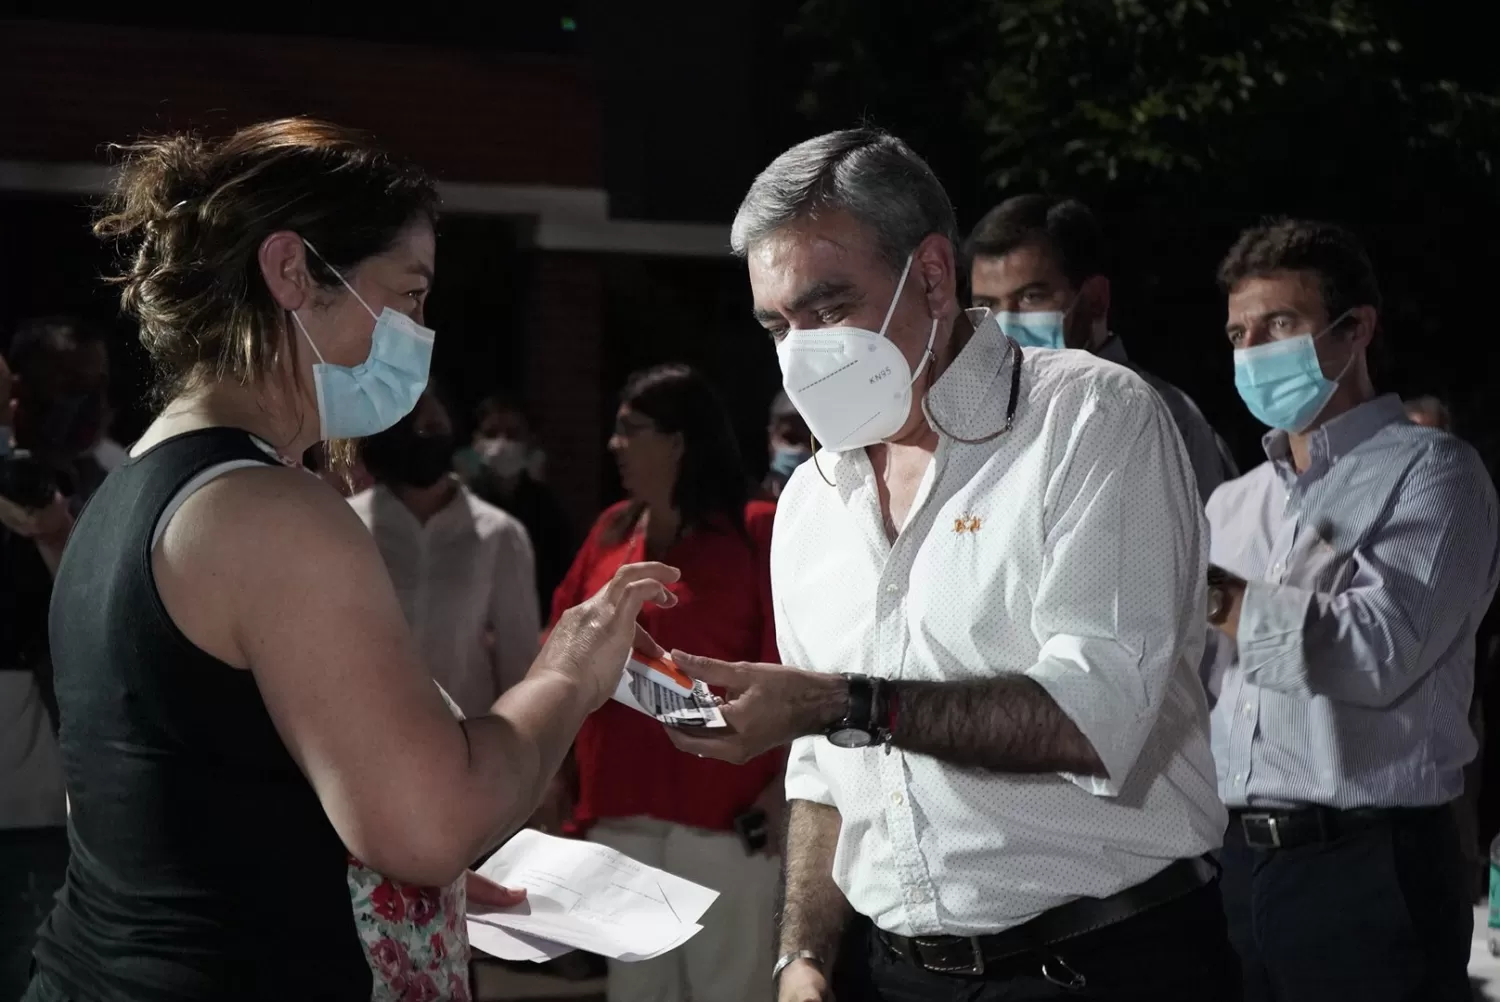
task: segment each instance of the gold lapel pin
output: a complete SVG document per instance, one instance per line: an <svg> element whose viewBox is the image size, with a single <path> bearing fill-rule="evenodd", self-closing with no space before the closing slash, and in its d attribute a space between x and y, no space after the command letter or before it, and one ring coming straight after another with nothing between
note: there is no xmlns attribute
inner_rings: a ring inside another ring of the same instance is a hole
<svg viewBox="0 0 1500 1002"><path fill-rule="evenodd" d="M954 520L953 532L957 534L970 533L977 533L982 526L982 521L978 516L962 515Z"/></svg>

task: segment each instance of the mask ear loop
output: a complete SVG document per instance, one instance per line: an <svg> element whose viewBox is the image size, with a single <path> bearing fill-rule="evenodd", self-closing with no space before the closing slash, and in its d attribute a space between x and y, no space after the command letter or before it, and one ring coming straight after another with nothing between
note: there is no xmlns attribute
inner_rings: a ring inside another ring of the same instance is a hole
<svg viewBox="0 0 1500 1002"><path fill-rule="evenodd" d="M815 435L810 435L812 443L813 451L812 459L819 475L828 486L832 487L836 487L835 483L829 479L822 469L818 459L819 453L818 443Z"/></svg>
<svg viewBox="0 0 1500 1002"><path fill-rule="evenodd" d="M334 268L321 253L306 238L301 238L306 247L336 276L346 289L378 323L379 317L351 285L338 269Z"/></svg>
<svg viewBox="0 0 1500 1002"><path fill-rule="evenodd" d="M1001 364L1013 356L1010 391L1007 403L1005 421L1000 429L988 435L972 439L968 439L952 434L938 422L929 405L929 394L924 394L922 404L923 413L931 426L944 436L966 445L980 445L994 440L1012 430L1018 405L1023 354L1022 349L1016 341L1007 337L1007 350Z"/></svg>

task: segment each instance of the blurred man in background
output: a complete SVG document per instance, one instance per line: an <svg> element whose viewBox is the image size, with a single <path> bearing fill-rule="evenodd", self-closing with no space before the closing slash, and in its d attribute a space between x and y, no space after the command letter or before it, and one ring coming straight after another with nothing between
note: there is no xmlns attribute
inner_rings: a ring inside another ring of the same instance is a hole
<svg viewBox="0 0 1500 1002"><path fill-rule="evenodd" d="M23 322L12 337L7 362L0 359L0 998L18 998L27 983L35 931L51 907L53 895L62 884L68 856L64 780L55 734L58 722L52 694L48 615L54 573L72 525L72 518L107 473L97 452L106 441L108 356L101 334L72 317L50 317Z"/></svg>
<svg viewBox="0 0 1500 1002"><path fill-rule="evenodd" d="M1376 396L1368 355L1379 326L1380 294L1369 259L1353 235L1330 224L1284 220L1245 231L1220 266L1237 387L1250 412L1273 429L1263 438L1267 462L1217 490L1207 506L1211 535L1208 619L1217 632L1212 730L1220 793L1231 813L1222 859L1226 915L1243 963L1249 1000L1467 1000L1471 924L1470 893L1451 804L1476 745L1467 721L1473 687L1475 634L1500 575L1496 494L1477 452L1455 437L1410 423L1397 396Z"/></svg>
<svg viewBox="0 0 1500 1002"><path fill-rule="evenodd" d="M420 652L434 677L468 717L483 716L503 691L522 679L539 648L540 622L530 541L518 520L471 494L452 473L455 434L448 411L431 387L422 396L412 413L384 432L362 442L361 453L376 486L351 497L350 504L375 537Z"/></svg>
<svg viewBox="0 0 1500 1002"><path fill-rule="evenodd" d="M768 471L762 486L771 498L778 498L794 470L812 456L812 436L805 422L785 393L781 390L773 399L770 410L768 433L770 460Z"/></svg>
<svg viewBox="0 0 1500 1002"><path fill-rule="evenodd" d="M454 464L463 480L478 497L512 515L526 528L534 553L537 600L540 608L550 608L553 594L565 576L574 556L574 535L560 504L545 481L546 454L537 444L529 421L521 407L503 396L492 396L481 402L475 413L475 427L471 443L456 452Z"/></svg>
<svg viewBox="0 0 1500 1002"><path fill-rule="evenodd" d="M496 394L485 398L475 409L472 441L455 454L459 472L467 476L476 476L486 469L503 478L514 478L524 473L535 482L545 481L546 453L536 443L528 418L520 407L506 396Z"/></svg>
<svg viewBox="0 0 1500 1002"><path fill-rule="evenodd" d="M965 246L974 306L992 310L1002 331L1025 347L1081 349L1137 372L1164 400L1187 448L1201 498L1204 502L1219 484L1238 473L1227 449L1187 393L1135 365L1127 356L1122 339L1109 329L1111 287L1106 272L1104 237L1092 210L1079 201L1032 193L1008 199L987 213L974 228Z"/></svg>

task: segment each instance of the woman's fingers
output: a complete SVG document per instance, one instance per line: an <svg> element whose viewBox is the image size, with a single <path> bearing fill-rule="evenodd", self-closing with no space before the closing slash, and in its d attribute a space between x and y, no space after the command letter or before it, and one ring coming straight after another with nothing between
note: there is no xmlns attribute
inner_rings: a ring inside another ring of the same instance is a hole
<svg viewBox="0 0 1500 1002"><path fill-rule="evenodd" d="M493 908L510 907L520 903L526 899L527 893L524 888L506 888L473 871L467 871L466 892L471 905Z"/></svg>
<svg viewBox="0 0 1500 1002"><path fill-rule="evenodd" d="M659 658L665 656L666 652L650 635L642 626L636 623L635 632L634 649L652 657Z"/></svg>
<svg viewBox="0 0 1500 1002"><path fill-rule="evenodd" d="M650 578L635 581L625 586L616 605L617 622L630 622L635 620L646 602L651 602L663 608L669 608L677 604L677 598L665 585L656 580Z"/></svg>
<svg viewBox="0 0 1500 1002"><path fill-rule="evenodd" d="M657 562L643 562L632 564L626 564L619 569L606 587L606 591L613 591L617 598L636 583L648 581L669 584L680 579L680 571L676 568Z"/></svg>

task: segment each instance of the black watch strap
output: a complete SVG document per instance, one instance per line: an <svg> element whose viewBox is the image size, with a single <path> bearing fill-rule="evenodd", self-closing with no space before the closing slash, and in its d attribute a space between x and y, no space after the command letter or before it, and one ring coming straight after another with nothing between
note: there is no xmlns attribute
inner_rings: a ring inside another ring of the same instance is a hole
<svg viewBox="0 0 1500 1002"><path fill-rule="evenodd" d="M848 684L848 704L845 717L840 726L850 729L872 733L874 729L876 689L876 682L867 675L853 673L847 673L843 676Z"/></svg>

